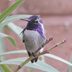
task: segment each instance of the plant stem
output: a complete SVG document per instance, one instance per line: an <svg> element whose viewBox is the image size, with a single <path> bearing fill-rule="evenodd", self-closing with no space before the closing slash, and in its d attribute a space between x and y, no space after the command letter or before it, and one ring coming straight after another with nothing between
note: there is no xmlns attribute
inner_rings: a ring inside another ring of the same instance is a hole
<svg viewBox="0 0 72 72"><path fill-rule="evenodd" d="M53 49L66 42L64 39L62 42L56 44L48 50L42 52L35 56L38 57L42 55L49 53L49 51L51 51ZM17 72L25 65L35 57L31 56L30 57L20 64L15 72Z"/></svg>

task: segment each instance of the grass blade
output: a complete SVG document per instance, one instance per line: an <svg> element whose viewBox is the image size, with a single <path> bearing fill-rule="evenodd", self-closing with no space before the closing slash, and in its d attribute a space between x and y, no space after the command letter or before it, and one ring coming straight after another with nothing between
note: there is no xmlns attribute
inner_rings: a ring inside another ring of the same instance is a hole
<svg viewBox="0 0 72 72"><path fill-rule="evenodd" d="M50 65L45 63L45 62L38 60L38 62L34 63L30 63L30 62L24 66L28 67L41 70L41 71L50 72L60 72L58 70ZM0 63L1 64L14 64L18 65L22 62L26 60L28 58L17 58L15 59L11 59Z"/></svg>
<svg viewBox="0 0 72 72"><path fill-rule="evenodd" d="M53 59L57 60L66 64L70 66L72 66L72 63L62 58L52 54L46 54L43 56L49 57Z"/></svg>
<svg viewBox="0 0 72 72"><path fill-rule="evenodd" d="M3 72L13 72L6 64L2 64L1 67L3 70Z"/></svg>
<svg viewBox="0 0 72 72"><path fill-rule="evenodd" d="M16 46L16 41L14 40L15 39L10 36L4 33L1 33L0 31L0 38L7 38L12 44L12 45Z"/></svg>
<svg viewBox="0 0 72 72"><path fill-rule="evenodd" d="M3 56L13 54L27 54L27 51L25 50L15 50L17 51L13 50L15 51L3 52L5 53L0 53L0 56Z"/></svg>
<svg viewBox="0 0 72 72"><path fill-rule="evenodd" d="M23 0L16 0L16 2L5 10L5 11L2 12L0 16L0 22L1 22L10 14L21 4L22 4Z"/></svg>

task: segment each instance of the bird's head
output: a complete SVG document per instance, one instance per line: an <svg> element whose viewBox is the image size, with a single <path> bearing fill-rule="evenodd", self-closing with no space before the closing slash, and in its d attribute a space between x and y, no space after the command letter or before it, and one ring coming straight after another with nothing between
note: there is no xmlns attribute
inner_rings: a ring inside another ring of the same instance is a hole
<svg viewBox="0 0 72 72"><path fill-rule="evenodd" d="M42 23L40 16L36 15L34 15L30 17L25 20L29 22L27 23L36 24Z"/></svg>

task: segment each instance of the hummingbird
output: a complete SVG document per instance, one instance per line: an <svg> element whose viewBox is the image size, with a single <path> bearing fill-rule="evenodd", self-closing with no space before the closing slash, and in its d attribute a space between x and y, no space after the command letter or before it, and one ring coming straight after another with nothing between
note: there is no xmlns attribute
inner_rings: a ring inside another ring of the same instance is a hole
<svg viewBox="0 0 72 72"><path fill-rule="evenodd" d="M29 18L25 19L27 21L27 25L26 26L23 30L22 32L23 38L23 43L25 43L25 46L29 57L32 56L34 57L33 60L32 58L31 63L37 62L38 58L39 57L35 57L37 55L40 51L37 50L41 47L42 47L42 46L46 41L45 31L44 27L43 22L40 16L36 15L32 15L34 16L30 16ZM36 53L36 51L37 51L37 52Z"/></svg>

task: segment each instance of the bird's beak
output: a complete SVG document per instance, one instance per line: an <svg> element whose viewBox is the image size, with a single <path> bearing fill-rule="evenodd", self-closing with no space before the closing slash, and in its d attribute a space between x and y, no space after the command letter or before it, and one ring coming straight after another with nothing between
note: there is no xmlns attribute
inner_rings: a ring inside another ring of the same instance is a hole
<svg viewBox="0 0 72 72"><path fill-rule="evenodd" d="M25 18L27 19L19 19L21 20L28 21L26 22L30 21L29 18Z"/></svg>

